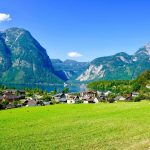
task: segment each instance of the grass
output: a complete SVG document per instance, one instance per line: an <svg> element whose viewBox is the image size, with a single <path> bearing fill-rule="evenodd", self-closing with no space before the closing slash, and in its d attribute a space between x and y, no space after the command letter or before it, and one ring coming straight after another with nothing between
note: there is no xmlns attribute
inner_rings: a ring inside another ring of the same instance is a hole
<svg viewBox="0 0 150 150"><path fill-rule="evenodd" d="M142 101L144 102L133 103L97 104L85 104L67 105L63 104L51 106L39 107L22 108L0 111L0 150L94 150L150 150L150 102L146 101Z"/></svg>

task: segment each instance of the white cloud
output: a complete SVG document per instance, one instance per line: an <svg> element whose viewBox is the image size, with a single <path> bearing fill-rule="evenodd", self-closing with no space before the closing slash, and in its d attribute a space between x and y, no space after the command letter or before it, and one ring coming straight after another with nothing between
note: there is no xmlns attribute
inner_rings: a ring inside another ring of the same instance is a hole
<svg viewBox="0 0 150 150"><path fill-rule="evenodd" d="M80 53L76 52L69 52L68 55L69 57L74 58L81 57L82 55Z"/></svg>
<svg viewBox="0 0 150 150"><path fill-rule="evenodd" d="M10 14L0 13L0 22L9 21L11 20Z"/></svg>

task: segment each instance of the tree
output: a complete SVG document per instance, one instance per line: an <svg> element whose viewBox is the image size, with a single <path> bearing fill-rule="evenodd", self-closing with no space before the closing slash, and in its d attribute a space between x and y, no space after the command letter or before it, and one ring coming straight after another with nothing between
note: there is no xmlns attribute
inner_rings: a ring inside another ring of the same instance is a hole
<svg viewBox="0 0 150 150"><path fill-rule="evenodd" d="M109 103L113 103L115 100L116 95L114 93L110 93L108 96L107 100Z"/></svg>
<svg viewBox="0 0 150 150"><path fill-rule="evenodd" d="M132 85L132 90L135 91L139 91L141 87L141 85L136 82Z"/></svg>
<svg viewBox="0 0 150 150"><path fill-rule="evenodd" d="M63 93L66 94L64 93L69 93L69 88L65 87L63 91L61 92Z"/></svg>
<svg viewBox="0 0 150 150"><path fill-rule="evenodd" d="M18 101L13 101L13 104L16 108L18 104Z"/></svg>
<svg viewBox="0 0 150 150"><path fill-rule="evenodd" d="M7 108L6 107L9 103L9 101L5 99L2 101L2 104L3 108Z"/></svg>
<svg viewBox="0 0 150 150"><path fill-rule="evenodd" d="M55 86L53 93L55 94L53 95L57 94L57 90Z"/></svg>
<svg viewBox="0 0 150 150"><path fill-rule="evenodd" d="M48 102L51 101L52 97L49 95L44 95L42 99L44 99L42 100Z"/></svg>

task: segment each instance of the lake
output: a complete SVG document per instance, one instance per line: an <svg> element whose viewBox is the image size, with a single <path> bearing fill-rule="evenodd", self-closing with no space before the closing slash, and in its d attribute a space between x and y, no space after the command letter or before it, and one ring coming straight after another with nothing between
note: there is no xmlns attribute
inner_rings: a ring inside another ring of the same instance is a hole
<svg viewBox="0 0 150 150"><path fill-rule="evenodd" d="M54 90L56 87L57 91L61 91L60 92L64 89L64 85L62 84L58 84L54 85L50 84L3 84L1 85L5 85L9 88L14 88L18 89L31 88L31 89L36 88L43 89L41 90L47 91L49 92ZM80 92L85 91L87 90L86 85L87 84L71 84L66 86L68 87L70 92Z"/></svg>

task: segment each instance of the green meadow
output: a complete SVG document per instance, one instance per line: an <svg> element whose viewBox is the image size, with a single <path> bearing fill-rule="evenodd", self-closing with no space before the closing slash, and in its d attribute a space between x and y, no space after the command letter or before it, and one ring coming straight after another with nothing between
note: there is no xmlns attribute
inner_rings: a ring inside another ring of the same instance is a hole
<svg viewBox="0 0 150 150"><path fill-rule="evenodd" d="M104 103L94 104L73 104L75 105L62 104L40 107L36 107L20 108L0 111L0 150L150 150L150 101L136 102L138 103L130 102L124 102L109 104Z"/></svg>

